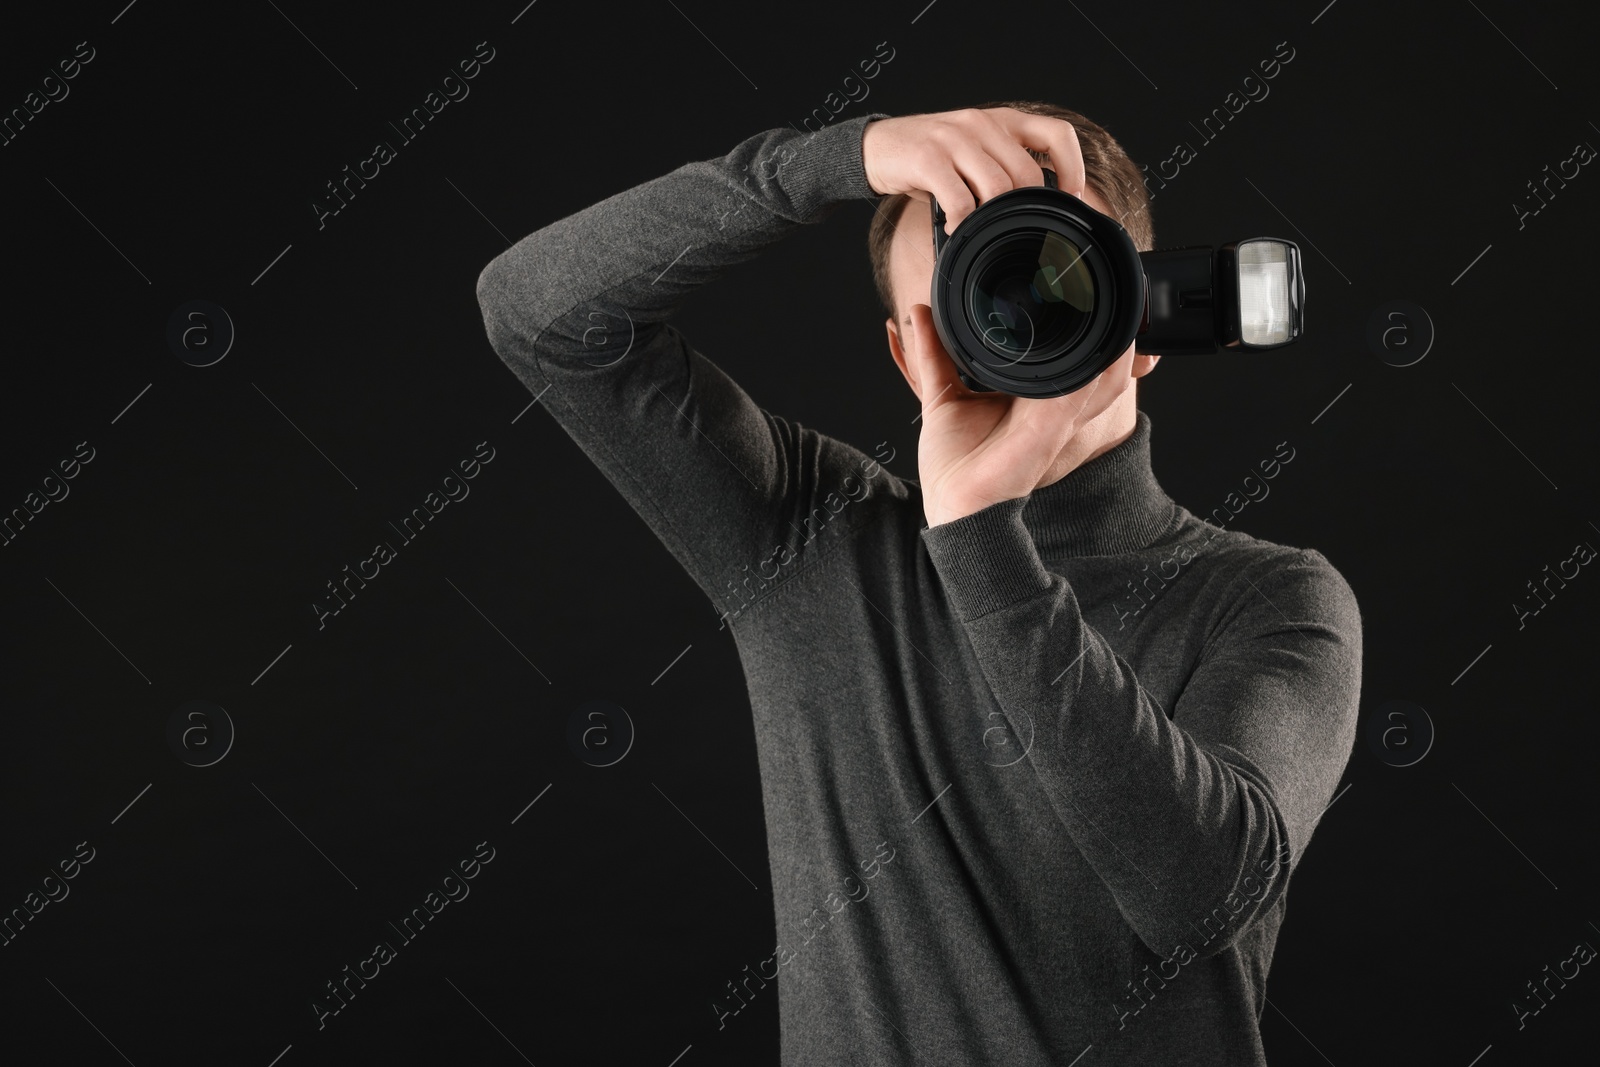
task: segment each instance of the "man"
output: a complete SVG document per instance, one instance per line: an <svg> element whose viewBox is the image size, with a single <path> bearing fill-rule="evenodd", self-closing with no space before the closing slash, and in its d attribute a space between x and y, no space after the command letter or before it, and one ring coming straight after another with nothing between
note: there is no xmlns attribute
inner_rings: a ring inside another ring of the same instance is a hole
<svg viewBox="0 0 1600 1067"><path fill-rule="evenodd" d="M776 982L785 1065L1265 1064L1257 1023L1289 878L1337 784L1355 737L1362 622L1352 591L1323 555L1208 525L1166 496L1151 473L1149 423L1130 385L1156 363L1131 349L1076 394L1044 401L966 392L930 326L928 193L959 223L976 205L1010 188L1042 183L1041 155L1068 189L1104 212L1115 198L1148 248L1148 209L1136 173L1106 132L1071 112L1025 103L894 118L877 112L814 132L772 129L547 225L494 258L476 288L493 349L618 489L711 599L736 642L747 675L760 763L778 941L773 954L712 995L719 1026L767 984ZM889 349L922 403L917 482L895 476L856 448L764 410L665 320L690 292L851 198L907 196L879 280L891 310Z"/></svg>

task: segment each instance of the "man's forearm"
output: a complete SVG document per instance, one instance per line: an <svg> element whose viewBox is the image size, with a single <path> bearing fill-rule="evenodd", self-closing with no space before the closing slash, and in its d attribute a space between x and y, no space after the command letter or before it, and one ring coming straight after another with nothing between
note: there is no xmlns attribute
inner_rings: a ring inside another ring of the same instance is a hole
<svg viewBox="0 0 1600 1067"><path fill-rule="evenodd" d="M494 339L496 324L544 355L601 364L639 346L650 325L667 319L692 291L805 224L819 222L842 200L874 196L862 170L860 144L864 124L881 116L872 113L806 134L787 128L769 130L746 139L721 158L688 163L664 175L618 193L530 233L489 263L480 274L477 291Z"/></svg>
<svg viewBox="0 0 1600 1067"><path fill-rule="evenodd" d="M925 542L947 592L954 602L996 701L1031 748L1016 772L1037 774L1060 820L1147 946L1161 953L1196 935L1198 924L1217 907L1239 915L1235 926L1200 952L1221 951L1281 897L1288 877L1262 877L1285 856L1297 858L1347 759L1359 695L1360 615L1342 580L1316 556L1256 573L1245 611L1207 647L1170 716L1144 689L1130 666L1086 620L1070 583L1044 568L1019 518L1026 500L1014 500L924 531Z"/></svg>

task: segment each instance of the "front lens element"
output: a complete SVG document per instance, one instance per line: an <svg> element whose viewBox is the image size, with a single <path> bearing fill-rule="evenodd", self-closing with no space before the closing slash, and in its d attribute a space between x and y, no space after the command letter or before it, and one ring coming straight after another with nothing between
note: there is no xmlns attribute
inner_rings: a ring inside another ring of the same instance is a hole
<svg viewBox="0 0 1600 1067"><path fill-rule="evenodd" d="M1074 341L1089 319L1095 303L1095 284L1083 251L1075 242L1054 231L1035 229L1010 234L987 249L974 270L970 310L976 330L988 348L1013 360L1042 360L1057 355Z"/></svg>

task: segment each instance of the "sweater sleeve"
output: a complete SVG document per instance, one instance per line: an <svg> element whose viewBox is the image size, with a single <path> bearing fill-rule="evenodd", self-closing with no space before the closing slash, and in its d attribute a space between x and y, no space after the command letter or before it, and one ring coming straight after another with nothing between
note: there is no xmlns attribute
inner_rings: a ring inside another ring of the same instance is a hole
<svg viewBox="0 0 1600 1067"><path fill-rule="evenodd" d="M866 181L861 143L866 123L885 116L875 112L807 133L783 127L751 136L720 158L694 162L607 198L527 235L484 267L475 287L489 342L501 359L617 489L724 614L747 603L732 596L732 578L746 578L780 546L799 543L805 518L841 493L859 501L881 482L853 447L768 412L666 321L692 292L804 225L821 222L844 200L878 196ZM857 496L849 482L864 475L871 484Z"/></svg>
<svg viewBox="0 0 1600 1067"><path fill-rule="evenodd" d="M1002 711L1020 740L1033 739L1027 756L1059 819L1113 896L1126 921L1150 949L1166 956L1182 942L1204 957L1226 949L1277 903L1346 765L1357 728L1363 625L1354 595L1338 571L1316 550L1294 549L1249 563L1222 585L1228 605L1169 717L1141 686L1132 668L1084 618L1068 580L1046 569L1020 516L1027 498L1016 498L923 531L923 541Z"/></svg>

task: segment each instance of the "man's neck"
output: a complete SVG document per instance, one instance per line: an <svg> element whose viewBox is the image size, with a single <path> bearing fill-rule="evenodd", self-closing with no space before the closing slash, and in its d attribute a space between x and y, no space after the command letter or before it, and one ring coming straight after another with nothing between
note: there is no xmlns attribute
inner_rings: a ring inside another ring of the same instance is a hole
<svg viewBox="0 0 1600 1067"><path fill-rule="evenodd" d="M1078 467L1128 439L1135 431L1137 406L1135 390L1129 389L1116 403L1077 431L1061 450L1035 488L1042 488L1060 480Z"/></svg>

